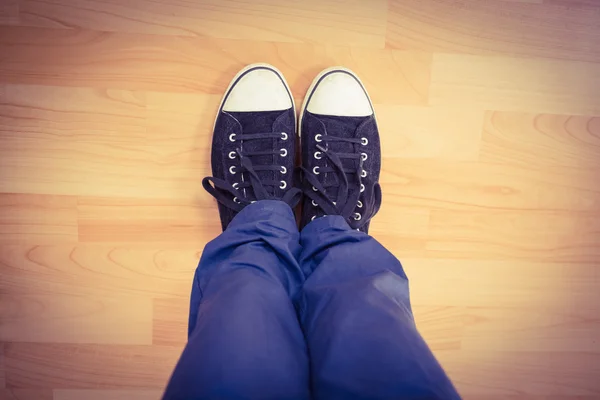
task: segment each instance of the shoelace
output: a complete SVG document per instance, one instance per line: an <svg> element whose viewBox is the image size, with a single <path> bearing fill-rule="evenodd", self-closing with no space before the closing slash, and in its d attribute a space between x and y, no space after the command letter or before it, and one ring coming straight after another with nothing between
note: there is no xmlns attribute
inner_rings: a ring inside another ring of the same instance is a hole
<svg viewBox="0 0 600 400"><path fill-rule="evenodd" d="M312 171L303 167L305 183L303 191L306 196L311 199L313 206L317 206L323 211L324 215L342 215L353 229L359 229L369 222L372 217L377 213L380 207L382 198L380 185L377 183L370 188L370 192L365 193L366 188L362 182L362 178L367 177L366 172L363 168L363 164L367 157L366 153L337 153L330 150L326 142L344 142L354 144L364 144L365 138L342 138L329 135L318 135L314 138L319 142L325 142L327 146L323 147L318 143L317 148L321 151L315 153L315 157L325 155L331 163L331 167L314 167ZM337 183L322 184L316 176L327 173L336 173ZM358 160L358 166L354 168L344 168L342 158ZM331 200L327 194L327 188L338 186L336 201ZM364 192L365 204L358 199ZM354 212L357 207L362 210L362 213ZM347 180L350 175L351 181Z"/></svg>
<svg viewBox="0 0 600 400"><path fill-rule="evenodd" d="M288 172L285 167L273 164L261 165L254 165L249 157L269 155L287 157L287 149L248 152L242 152L242 148L238 148L234 151L229 152L228 158L232 160L239 158L241 168L233 165L229 168L229 173L234 175L239 173L241 182L230 183L223 179L212 177L205 177L202 181L203 188L215 198L218 202L231 209L239 212L246 206L258 200L266 200L271 199L284 201L293 208L297 205L301 197L301 190L294 187L287 190L281 199L268 192L265 186L273 187L273 193L276 187L286 190L287 182L283 180L265 180L258 175L257 171L276 171L284 174ZM229 137L231 142L280 138L284 135L284 141L288 138L287 133L267 132L269 133L239 134L232 133ZM245 173L250 179L244 179Z"/></svg>

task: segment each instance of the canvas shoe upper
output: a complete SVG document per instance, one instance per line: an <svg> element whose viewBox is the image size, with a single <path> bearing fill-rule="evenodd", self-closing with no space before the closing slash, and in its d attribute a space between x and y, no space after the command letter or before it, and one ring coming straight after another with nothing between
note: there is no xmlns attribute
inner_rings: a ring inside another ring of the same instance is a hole
<svg viewBox="0 0 600 400"><path fill-rule="evenodd" d="M294 184L294 168L296 133L296 119L293 98L285 80L279 71L270 65L254 64L245 68L236 75L225 94L214 125L211 159L213 177L203 178L203 187L217 199L223 230L246 205L255 201L269 199L281 200L293 207L300 201L301 192Z"/></svg>
<svg viewBox="0 0 600 400"><path fill-rule="evenodd" d="M381 166L380 139L373 108L366 90L358 78L352 71L340 67L336 67L324 71L315 79L306 96L300 117L300 131L302 147L303 192L304 196L301 226L303 227L316 218L326 215L342 215L352 228L367 232L371 218L379 211L382 198L381 189L378 182Z"/></svg>

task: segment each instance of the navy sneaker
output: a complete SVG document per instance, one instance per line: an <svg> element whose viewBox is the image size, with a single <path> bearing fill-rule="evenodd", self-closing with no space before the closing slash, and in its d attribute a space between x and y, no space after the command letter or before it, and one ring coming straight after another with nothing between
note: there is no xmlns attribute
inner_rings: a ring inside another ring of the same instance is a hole
<svg viewBox="0 0 600 400"><path fill-rule="evenodd" d="M214 126L211 160L213 177L204 178L202 182L204 188L217 199L223 231L245 206L258 200L282 200L294 208L301 199L301 190L294 185L294 170L296 131L296 120L294 104L290 89L281 73L273 66L262 64L254 64L248 66L238 73L231 83L223 98Z"/></svg>
<svg viewBox="0 0 600 400"><path fill-rule="evenodd" d="M382 199L381 189L378 182L381 165L380 140L374 111L368 94L357 76L350 70L338 66L321 72L313 82L307 94L301 111L300 122L300 134L302 146L302 168L304 177L303 188L304 197L301 224L301 228L316 218L327 215L342 215L352 228L368 233L370 220L379 210Z"/></svg>

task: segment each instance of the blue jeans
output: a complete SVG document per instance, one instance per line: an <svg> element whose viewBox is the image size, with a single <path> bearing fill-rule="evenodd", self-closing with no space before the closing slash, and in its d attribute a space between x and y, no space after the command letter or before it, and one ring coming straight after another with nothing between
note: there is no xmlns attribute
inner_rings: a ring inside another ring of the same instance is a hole
<svg viewBox="0 0 600 400"><path fill-rule="evenodd" d="M164 399L434 399L459 399L457 392L416 329L411 310L407 278L399 261L372 237L351 229L341 217L331 216L315 219L299 233L292 210L283 202L267 200L251 204L239 213L225 231L206 246L195 274L191 296L189 339L164 394Z"/></svg>

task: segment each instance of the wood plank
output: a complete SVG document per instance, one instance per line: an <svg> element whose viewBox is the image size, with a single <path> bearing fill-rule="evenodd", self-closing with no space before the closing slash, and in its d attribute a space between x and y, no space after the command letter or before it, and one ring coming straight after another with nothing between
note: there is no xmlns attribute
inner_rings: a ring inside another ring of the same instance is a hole
<svg viewBox="0 0 600 400"><path fill-rule="evenodd" d="M545 4L527 4L515 2L507 2L472 0L464 0L459 3L451 0L391 0L390 4L386 42L389 47L400 49L414 49L434 52L537 57L544 57L583 61L600 61L600 9L584 9L573 7L566 8Z"/></svg>
<svg viewBox="0 0 600 400"><path fill-rule="evenodd" d="M153 301L153 335L152 344L157 345L165 345L181 347L185 345L187 341L188 325L188 320L190 304L189 298L160 298Z"/></svg>
<svg viewBox="0 0 600 400"><path fill-rule="evenodd" d="M152 336L152 307L150 298L117 296L103 297L64 295L4 295L0 296L0 318L3 322L0 326L0 341L12 342L71 343L127 344L151 344Z"/></svg>
<svg viewBox="0 0 600 400"><path fill-rule="evenodd" d="M107 390L73 389L58 389L54 391L53 400L80 400L84 399L89 400L156 400L161 398L163 391L150 389L142 390Z"/></svg>
<svg viewBox="0 0 600 400"><path fill-rule="evenodd" d="M396 104L426 105L429 88L431 54L411 51L393 51L355 47L321 46L220 39L97 32L86 30L62 30L21 27L0 27L0 54L5 55L0 61L0 82L103 88L109 87L126 90L189 92L221 95L237 71L247 64L258 62L270 63L281 69L289 82L295 97L302 97L318 72L333 65L343 65L352 69L362 77L374 101Z"/></svg>
<svg viewBox="0 0 600 400"><path fill-rule="evenodd" d="M0 153L3 168L12 173L0 175L0 192L65 194L128 195L154 197L158 193L193 198L200 188L199 179L206 174L197 172L208 168L208 144L203 148L195 149L192 144L175 142L156 146L147 140L146 112L144 94L126 91L77 88L57 88L36 86L6 85L0 96L4 102L0 108L3 126L0 133L3 143ZM184 181L191 179L190 185L182 184L174 176L179 176Z"/></svg>
<svg viewBox="0 0 600 400"><path fill-rule="evenodd" d="M382 146L382 156L415 159L457 160L462 161L477 160L479 155L480 142L484 113L477 109L458 107L425 107L399 106L387 104L375 104L375 108Z"/></svg>
<svg viewBox="0 0 600 400"><path fill-rule="evenodd" d="M146 142L158 145L177 145L184 149L194 148L199 150L197 155L202 157L207 166L210 164L210 154L214 124L222 98L222 95L191 94L185 93L167 93L150 92L146 93L147 101L146 134Z"/></svg>
<svg viewBox="0 0 600 400"><path fill-rule="evenodd" d="M234 1L210 0L191 2L169 0L158 3L147 0L132 0L127 2L91 0L82 1L72 0L22 0L21 11L22 24L32 26L86 29L121 32L185 36L207 36L232 39L243 39L274 42L297 42L339 44L383 48L385 41L385 27L387 15L387 0L376 0L366 3L359 0L347 1L342 5L336 0L312 0L300 2L288 0L268 0L258 3L251 0Z"/></svg>
<svg viewBox="0 0 600 400"><path fill-rule="evenodd" d="M73 243L77 241L78 230L77 221L77 198L68 196L34 195L0 193L0 243L14 243L14 244L33 241L40 244L63 243ZM7 176L8 180L13 178Z"/></svg>
<svg viewBox="0 0 600 400"><path fill-rule="evenodd" d="M554 5L559 5L567 7L593 7L595 8L600 7L600 3L597 2L597 0L543 0L543 4Z"/></svg>
<svg viewBox="0 0 600 400"><path fill-rule="evenodd" d="M51 389L0 389L0 399L5 400L53 400L53 393Z"/></svg>
<svg viewBox="0 0 600 400"><path fill-rule="evenodd" d="M0 390L1 390L6 387L6 369L5 364L4 347L4 343L0 343Z"/></svg>
<svg viewBox="0 0 600 400"><path fill-rule="evenodd" d="M560 396L565 399L569 396L598 396L600 392L600 384L596 378L600 372L600 365L597 354L581 352L506 352L490 350L469 352L460 350L437 351L436 354L450 376L459 387L460 393L466 398L478 399L482 396L519 396L519 398L530 398L527 396Z"/></svg>
<svg viewBox="0 0 600 400"><path fill-rule="evenodd" d="M524 307L513 308L491 307L467 307L465 314L466 325L462 338L462 349L476 352L491 349L499 351L562 352L583 352L600 354L600 344L597 340L600 335L600 304L578 304L575 308L568 298L564 298L562 305L547 309Z"/></svg>
<svg viewBox="0 0 600 400"><path fill-rule="evenodd" d="M77 344L8 343L6 347L7 385L13 388L99 389L163 389L181 352L180 348L161 346L107 345ZM51 368L47 368L49 363L53 364Z"/></svg>
<svg viewBox="0 0 600 400"><path fill-rule="evenodd" d="M201 150L192 148L181 148L178 144L159 146L142 143L130 143L116 144L97 142L75 142L67 140L39 140L11 138L3 140L3 146L0 150L3 168L11 171L11 175L0 174L0 192L59 195L76 195L85 196L154 198L191 200L206 195L200 184L201 179L210 173L207 157Z"/></svg>
<svg viewBox="0 0 600 400"><path fill-rule="evenodd" d="M88 245L55 245L47 246L25 245L8 245L0 246L0 292L13 295L56 295L109 296L174 297L189 296L191 281L200 256L202 244L197 247L151 245L132 246Z"/></svg>
<svg viewBox="0 0 600 400"><path fill-rule="evenodd" d="M192 246L208 242L222 232L218 213L213 212L215 205L210 195L204 195L201 202L178 202L158 200L100 198L80 198L78 203L79 242L131 243L188 244Z"/></svg>
<svg viewBox="0 0 600 400"><path fill-rule="evenodd" d="M3 85L0 91L0 138L14 138L38 140L43 139L67 140L76 142L87 141L102 141L114 144L125 142L138 142L145 138L145 122L146 114L144 93L109 89L71 88L29 85Z"/></svg>
<svg viewBox="0 0 600 400"><path fill-rule="evenodd" d="M543 59L539 58L517 58L435 53L433 61L431 80L430 102L432 105L447 106L459 104L464 107L470 107L500 111L507 111L585 115L600 115L600 76L597 72L600 68L600 63L581 62Z"/></svg>
<svg viewBox="0 0 600 400"><path fill-rule="evenodd" d="M20 20L19 15L19 6L20 0L3 0L0 4L0 25L15 25L19 24Z"/></svg>
<svg viewBox="0 0 600 400"><path fill-rule="evenodd" d="M433 256L443 258L473 258L584 263L595 264L600 256L600 247L596 246L600 239L600 212L584 212L578 213L537 210L517 211L468 211L432 210L430 218L429 234L427 240L427 252Z"/></svg>
<svg viewBox="0 0 600 400"><path fill-rule="evenodd" d="M595 183L600 173L599 169L525 165L498 163L466 162L453 162L384 158L382 164L383 169L380 181L382 186L384 207L399 210L410 208L454 210L477 214L507 210L524 213L540 211L571 213L575 216L580 212L594 213L600 210L600 189ZM378 220L380 216L375 216L374 221Z"/></svg>
<svg viewBox="0 0 600 400"><path fill-rule="evenodd" d="M516 163L527 167L536 166L560 166L586 168L600 168L600 117L525 113L513 112L486 112L485 117L485 123L481 145L481 160L499 163Z"/></svg>
<svg viewBox="0 0 600 400"><path fill-rule="evenodd" d="M433 306L425 306L413 305L413 312L415 317L415 321L419 332L423 337L432 351L453 350L457 350L462 347L463 335L465 324L465 309L461 307Z"/></svg>
<svg viewBox="0 0 600 400"><path fill-rule="evenodd" d="M584 309L594 309L592 305L600 304L596 288L599 283L597 268L594 264L544 262L540 260L532 261L514 260L506 258L497 259L455 258L416 258L405 256L400 252L394 252L399 256L410 282L411 294L411 302L418 306L485 307L527 308L541 310L564 309L569 306L571 310Z"/></svg>

